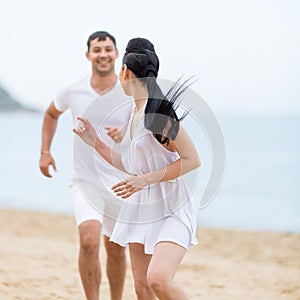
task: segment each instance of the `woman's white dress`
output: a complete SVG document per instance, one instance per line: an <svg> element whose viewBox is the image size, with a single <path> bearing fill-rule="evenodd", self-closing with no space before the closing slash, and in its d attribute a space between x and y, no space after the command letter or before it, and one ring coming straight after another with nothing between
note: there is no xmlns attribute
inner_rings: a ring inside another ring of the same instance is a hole
<svg viewBox="0 0 300 300"><path fill-rule="evenodd" d="M155 245L162 241L174 242L187 249L192 245L197 244L196 233L196 228L197 224L195 207L191 196L191 192L186 187L182 178L177 178L176 180L158 183L146 187L125 200L121 207L119 216L111 235L110 240L122 246L126 246L129 243L140 243L144 245L146 254L153 254ZM134 135L131 140L130 131L133 115L132 115L125 136L120 146L122 162L128 173L135 175L139 175L164 168L179 158L178 152L172 152L163 147L144 126L143 114L135 130Z"/></svg>

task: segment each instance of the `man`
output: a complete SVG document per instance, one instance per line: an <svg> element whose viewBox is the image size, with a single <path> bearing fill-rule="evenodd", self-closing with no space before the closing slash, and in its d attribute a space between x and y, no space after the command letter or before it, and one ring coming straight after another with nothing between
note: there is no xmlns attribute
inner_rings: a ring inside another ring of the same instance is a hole
<svg viewBox="0 0 300 300"><path fill-rule="evenodd" d="M109 185L119 182L114 170L102 158L95 159L92 152L81 143L75 139L74 148L74 171L71 187L75 217L79 230L80 240L79 271L87 300L98 300L101 280L101 269L99 257L100 236L103 232L107 258L107 275L109 280L111 297L112 300L121 300L125 277L126 265L125 249L117 244L109 241L109 237L114 225L114 221L110 214L110 210L116 211L116 207L110 208L110 203L115 204L116 200L108 190ZM84 115L92 121L96 128L102 128L106 125L114 125L115 129L111 129L105 136L112 142L108 135L116 140L120 139L120 132L116 127L120 128L128 122L130 111L129 106L118 109L117 116L111 115L108 121L104 121L113 109L130 100L123 93L117 82L114 66L115 59L119 56L114 37L106 32L100 31L92 34L89 38L87 44L88 48L86 55L92 66L92 74L64 88L59 92L46 111L42 131L42 141L40 163L40 170L46 177L52 177L49 171L50 165L56 170L55 162L50 151L51 144L56 128L59 116L69 108L76 123L76 117ZM93 168L96 161L97 169Z"/></svg>

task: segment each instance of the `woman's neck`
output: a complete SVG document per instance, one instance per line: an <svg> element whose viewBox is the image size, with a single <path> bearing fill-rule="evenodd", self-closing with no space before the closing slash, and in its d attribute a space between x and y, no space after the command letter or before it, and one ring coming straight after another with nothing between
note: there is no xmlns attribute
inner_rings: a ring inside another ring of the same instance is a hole
<svg viewBox="0 0 300 300"><path fill-rule="evenodd" d="M135 106L136 112L138 112L144 108L145 102L146 102L148 98L148 94L147 87L141 86L133 90L133 97L135 102Z"/></svg>

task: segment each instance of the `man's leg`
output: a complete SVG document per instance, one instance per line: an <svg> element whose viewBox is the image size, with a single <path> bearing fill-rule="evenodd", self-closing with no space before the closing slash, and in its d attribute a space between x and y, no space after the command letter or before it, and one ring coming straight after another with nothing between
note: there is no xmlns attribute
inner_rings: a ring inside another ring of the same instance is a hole
<svg viewBox="0 0 300 300"><path fill-rule="evenodd" d="M109 281L110 288L111 300L121 300L123 291L126 271L126 261L125 248L113 242L110 242L108 237L104 235L105 246L107 254L107 265L106 270Z"/></svg>
<svg viewBox="0 0 300 300"><path fill-rule="evenodd" d="M83 286L87 300L99 300L99 291L101 279L101 271L99 259L99 252L100 242L101 226L100 222L96 220L89 220L84 222L79 225L80 244L79 263L79 270Z"/></svg>

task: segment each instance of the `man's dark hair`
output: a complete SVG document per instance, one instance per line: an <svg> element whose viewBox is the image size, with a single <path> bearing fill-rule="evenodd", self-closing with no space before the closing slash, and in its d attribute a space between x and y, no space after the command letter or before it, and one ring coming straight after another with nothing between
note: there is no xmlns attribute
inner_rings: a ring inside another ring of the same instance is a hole
<svg viewBox="0 0 300 300"><path fill-rule="evenodd" d="M97 31L90 35L87 42L88 52L90 51L90 44L92 40L97 39L99 40L97 41L103 41L107 39L105 38L109 38L114 44L115 48L117 48L116 45L116 41L114 37L112 35L105 31Z"/></svg>

